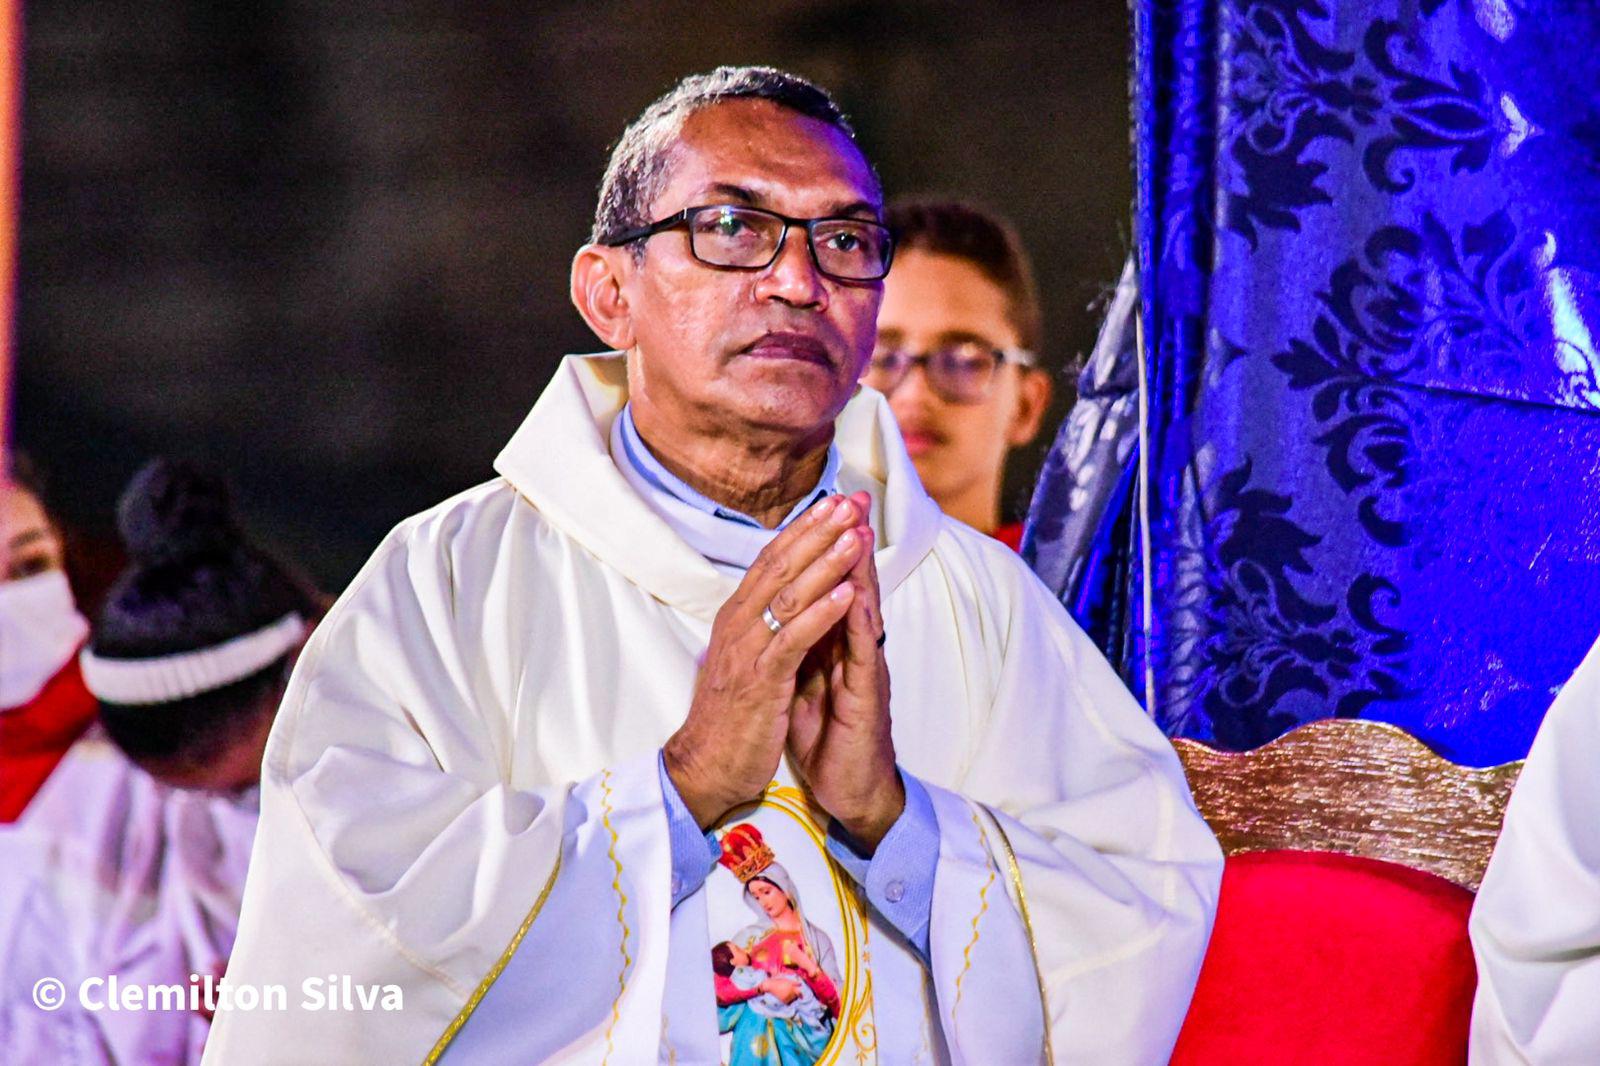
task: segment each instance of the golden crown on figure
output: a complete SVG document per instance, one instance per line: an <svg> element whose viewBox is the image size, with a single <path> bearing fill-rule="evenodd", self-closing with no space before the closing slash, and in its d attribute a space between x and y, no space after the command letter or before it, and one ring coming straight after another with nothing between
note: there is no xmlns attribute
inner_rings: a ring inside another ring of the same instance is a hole
<svg viewBox="0 0 1600 1066"><path fill-rule="evenodd" d="M741 883L746 883L775 862L775 853L765 841L758 828L748 823L741 823L730 828L721 838L722 853L718 860L720 864L730 870Z"/></svg>

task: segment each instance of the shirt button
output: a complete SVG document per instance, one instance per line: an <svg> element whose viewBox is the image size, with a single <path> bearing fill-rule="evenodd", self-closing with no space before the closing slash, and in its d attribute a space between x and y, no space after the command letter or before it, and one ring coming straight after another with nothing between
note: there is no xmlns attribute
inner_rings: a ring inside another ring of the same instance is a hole
<svg viewBox="0 0 1600 1066"><path fill-rule="evenodd" d="M905 893L905 886L903 882L899 880L892 880L885 887L885 896L890 903L897 903L901 901Z"/></svg>

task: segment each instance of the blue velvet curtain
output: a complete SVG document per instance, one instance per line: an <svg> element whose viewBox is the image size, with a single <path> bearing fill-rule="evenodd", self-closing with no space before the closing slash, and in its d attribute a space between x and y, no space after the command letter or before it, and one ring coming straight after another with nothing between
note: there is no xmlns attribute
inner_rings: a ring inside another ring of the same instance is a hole
<svg viewBox="0 0 1600 1066"><path fill-rule="evenodd" d="M1079 404L1060 431L1033 502L1024 554L1102 646L1166 731L1237 749L1258 746L1297 724L1331 715L1393 721L1456 761L1482 765L1523 757L1550 699L1600 632L1600 2L1580 0L1134 0L1135 256L1084 376ZM1135 316L1144 329L1148 449L1140 463ZM1148 527L1142 526L1138 467L1148 468Z"/></svg>

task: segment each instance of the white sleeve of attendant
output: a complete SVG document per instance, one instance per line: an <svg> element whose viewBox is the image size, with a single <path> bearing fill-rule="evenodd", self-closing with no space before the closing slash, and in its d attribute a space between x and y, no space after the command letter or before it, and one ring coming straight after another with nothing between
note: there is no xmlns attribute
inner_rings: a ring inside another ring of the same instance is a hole
<svg viewBox="0 0 1600 1066"><path fill-rule="evenodd" d="M670 861L655 752L569 785L527 791L508 787L509 712L487 669L486 634L457 632L453 568L435 543L401 527L375 556L311 639L296 669L270 739L263 768L261 814L237 941L226 977L231 984L287 988L288 1011L220 1011L205 1052L207 1064L394 1062L420 1062L447 1046L520 942L537 943L539 924L565 918L541 912L553 897L584 900L590 938L585 951L549 960L562 976L563 997L524 1005L532 1025L573 1056L611 1041L619 1061L653 1061L667 933ZM368 986L398 984L405 995L401 1011L304 1010L303 982L334 975Z"/></svg>
<svg viewBox="0 0 1600 1066"><path fill-rule="evenodd" d="M958 792L929 786L940 825L941 845L932 916L932 971L947 1043L957 1062L1166 1063L1186 1013L1214 917L1223 860L1214 836L1196 811L1177 755L1091 642L1030 574L1018 582L991 716ZM1048 1016L1048 1038L1041 1038L1040 1018Z"/></svg>
<svg viewBox="0 0 1600 1066"><path fill-rule="evenodd" d="M1600 827L1600 646L1596 644L1547 712L1508 804L1504 825L1472 910L1469 930L1479 972L1472 1018L1469 1059L1475 1064L1600 1062Z"/></svg>

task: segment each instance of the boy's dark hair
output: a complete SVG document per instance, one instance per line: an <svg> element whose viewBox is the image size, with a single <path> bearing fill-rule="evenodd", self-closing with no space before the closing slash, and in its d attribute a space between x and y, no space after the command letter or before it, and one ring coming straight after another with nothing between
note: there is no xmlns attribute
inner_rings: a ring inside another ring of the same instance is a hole
<svg viewBox="0 0 1600 1066"><path fill-rule="evenodd" d="M898 254L917 249L933 254L948 255L972 263L982 274L1007 293L1010 317L1022 347L1039 354L1042 341L1042 316L1031 262L1014 227L998 214L968 202L950 199L917 199L892 202L886 212L886 221L893 230Z"/></svg>
<svg viewBox="0 0 1600 1066"><path fill-rule="evenodd" d="M714 946L711 953L713 971L716 975L726 977L731 976L735 968L733 962L732 946L729 942L725 941Z"/></svg>

